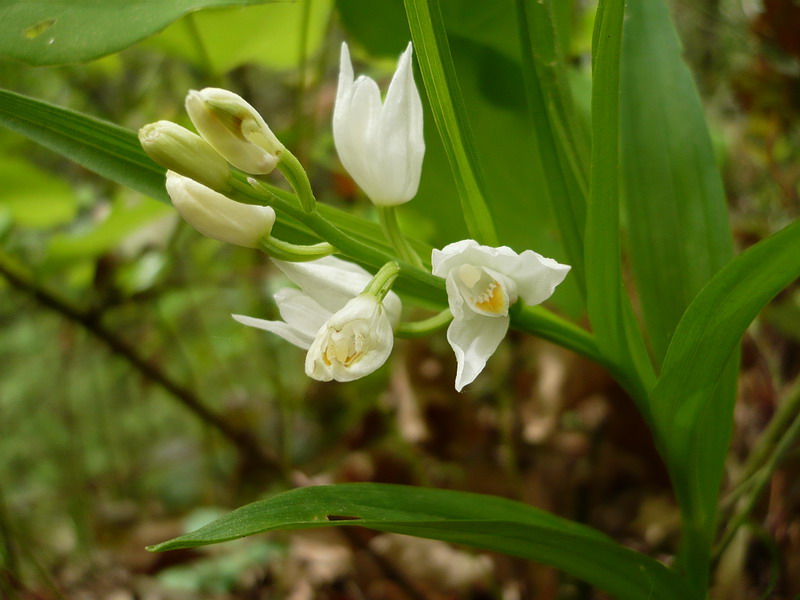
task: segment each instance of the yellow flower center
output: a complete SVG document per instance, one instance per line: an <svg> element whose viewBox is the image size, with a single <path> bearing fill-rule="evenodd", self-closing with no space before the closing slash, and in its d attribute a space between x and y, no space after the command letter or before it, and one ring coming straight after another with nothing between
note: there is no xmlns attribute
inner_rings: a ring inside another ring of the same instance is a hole
<svg viewBox="0 0 800 600"><path fill-rule="evenodd" d="M508 301L503 285L484 270L469 264L463 264L458 267L458 277L466 290L465 299L473 306L481 311L498 315L505 314L508 306Z"/></svg>

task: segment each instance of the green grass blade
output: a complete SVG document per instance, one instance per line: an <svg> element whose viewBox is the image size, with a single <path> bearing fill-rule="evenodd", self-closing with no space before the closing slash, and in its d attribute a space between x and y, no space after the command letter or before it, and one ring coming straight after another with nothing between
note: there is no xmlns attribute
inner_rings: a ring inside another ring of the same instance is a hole
<svg viewBox="0 0 800 600"><path fill-rule="evenodd" d="M661 376L652 394L654 419L661 448L670 468L686 521L685 533L698 539L690 540L685 565L699 588L707 580L708 555L715 525L716 504L726 451L731 432L735 393L735 364L731 367L731 357L735 356L739 341L748 326L766 304L782 289L800 276L800 220L747 250L724 266L693 300L678 325L666 355Z"/></svg>
<svg viewBox="0 0 800 600"><path fill-rule="evenodd" d="M446 490L371 483L358 483L295 489L242 507L196 531L149 548L155 551L192 547L222 542L267 531L349 525L358 525L378 530L444 540L523 557L557 567L589 582L622 600L692 598L682 579L657 561L623 547L596 531L523 504L498 497Z"/></svg>
<svg viewBox="0 0 800 600"><path fill-rule="evenodd" d="M660 365L678 321L696 293L733 256L732 243L724 191L715 161L700 99L687 65L683 61L681 47L664 0L639 0L628 4L624 29L621 75L621 138L623 187L630 245L630 254L649 338L656 361Z"/></svg>
<svg viewBox="0 0 800 600"><path fill-rule="evenodd" d="M485 192L477 154L473 143L465 106L462 99L439 6L437 0L404 0L415 51L430 104L454 177L469 234L480 243L494 246L498 244L496 231L485 198Z"/></svg>

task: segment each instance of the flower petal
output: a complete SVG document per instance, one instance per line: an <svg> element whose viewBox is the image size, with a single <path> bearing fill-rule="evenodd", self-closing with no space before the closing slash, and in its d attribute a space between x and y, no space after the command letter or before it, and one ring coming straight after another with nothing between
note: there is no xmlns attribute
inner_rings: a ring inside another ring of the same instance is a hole
<svg viewBox="0 0 800 600"><path fill-rule="evenodd" d="M291 288L282 288L273 296L284 321L304 339L307 340L307 347L320 329L333 314L321 306L309 296L298 290Z"/></svg>
<svg viewBox="0 0 800 600"><path fill-rule="evenodd" d="M517 293L527 304L534 305L542 303L552 295L556 286L563 282L571 268L569 265L563 265L552 259L543 256L531 250L525 250L514 263L511 271L507 271L507 275L517 282Z"/></svg>
<svg viewBox="0 0 800 600"><path fill-rule="evenodd" d="M281 321L272 321L236 314L230 315L238 322L244 325L268 331L277 335L296 346L305 350L308 349L313 339L309 340L299 332L287 324Z"/></svg>
<svg viewBox="0 0 800 600"><path fill-rule="evenodd" d="M309 296L315 300L318 304L332 313L337 312L351 299L361 293L372 277L365 269L353 263L331 256L317 260L300 263L272 260L285 273L288 278L296 284Z"/></svg>
<svg viewBox="0 0 800 600"><path fill-rule="evenodd" d="M447 337L457 359L457 370L455 388L459 392L476 378L484 368L487 361L496 350L505 335L510 321L509 317L490 317L476 316L470 319L454 319L448 328Z"/></svg>

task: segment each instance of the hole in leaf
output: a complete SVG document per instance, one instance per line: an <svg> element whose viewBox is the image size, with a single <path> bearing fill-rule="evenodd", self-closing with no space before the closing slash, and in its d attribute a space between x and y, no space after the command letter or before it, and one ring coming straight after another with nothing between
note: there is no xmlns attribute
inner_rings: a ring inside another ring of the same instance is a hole
<svg viewBox="0 0 800 600"><path fill-rule="evenodd" d="M361 520L362 518L358 516L338 515L327 515L326 518L329 521L352 521Z"/></svg>
<svg viewBox="0 0 800 600"><path fill-rule="evenodd" d="M51 18L40 22L36 24L26 28L23 32L25 38L30 39L36 38L49 29L55 24L56 20L55 18Z"/></svg>

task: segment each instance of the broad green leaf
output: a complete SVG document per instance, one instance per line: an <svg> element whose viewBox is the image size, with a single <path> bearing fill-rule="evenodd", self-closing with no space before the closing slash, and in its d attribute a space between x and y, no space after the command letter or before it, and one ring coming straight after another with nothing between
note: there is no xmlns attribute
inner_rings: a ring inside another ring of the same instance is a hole
<svg viewBox="0 0 800 600"><path fill-rule="evenodd" d="M267 0L172 0L168 2L159 0L132 1L128 0L84 0L78 1L38 0L5 2L0 8L0 55L15 58L33 65L50 65L92 60L121 50L153 34L190 11L212 7L254 4L260 4Z"/></svg>
<svg viewBox="0 0 800 600"><path fill-rule="evenodd" d="M621 137L623 185L631 260L650 342L657 364L661 362L678 321L696 293L732 255L732 244L724 192L716 165L700 99L688 68L682 58L682 50L664 0L642 0L628 3L624 31L621 71Z"/></svg>
<svg viewBox="0 0 800 600"><path fill-rule="evenodd" d="M74 192L67 183L43 171L26 161L18 159L5 158L0 161L0 181L2 181L2 195L0 195L0 209L7 209L14 222L24 227L46 228L69 222L73 219L77 211L77 200Z"/></svg>
<svg viewBox="0 0 800 600"><path fill-rule="evenodd" d="M458 83L448 42L437 0L405 0L406 11L416 54L429 102L449 160L468 230L471 236L479 242L490 245L497 245L497 237L492 218L487 206L482 176Z"/></svg>
<svg viewBox="0 0 800 600"><path fill-rule="evenodd" d="M247 63L260 64L275 70L296 68L304 56L312 54L319 46L324 37L331 11L331 0L313 0L309 2L272 2L263 6L220 8L190 14L146 42L173 55L180 56L205 69L208 73L220 75ZM305 42L305 50L300 49Z"/></svg>
<svg viewBox="0 0 800 600"><path fill-rule="evenodd" d="M596 531L523 504L497 497L445 490L383 484L361 483L299 488L244 506L196 531L149 548L155 551L192 547L222 542L267 531L350 525L459 543L530 559L562 569L608 592L620 600L694 598L679 576L651 558L623 547Z"/></svg>
<svg viewBox="0 0 800 600"><path fill-rule="evenodd" d="M724 266L695 297L678 324L664 360L661 376L652 393L652 408L660 445L672 473L678 495L688 522L689 533L710 544L710 534L715 524L716 498L731 429L735 394L735 370L729 364L747 327L767 303L781 290L800 276L800 220L750 248ZM701 583L707 572L692 575ZM694 552L686 560L698 560ZM687 561L687 567L691 569L695 566Z"/></svg>

